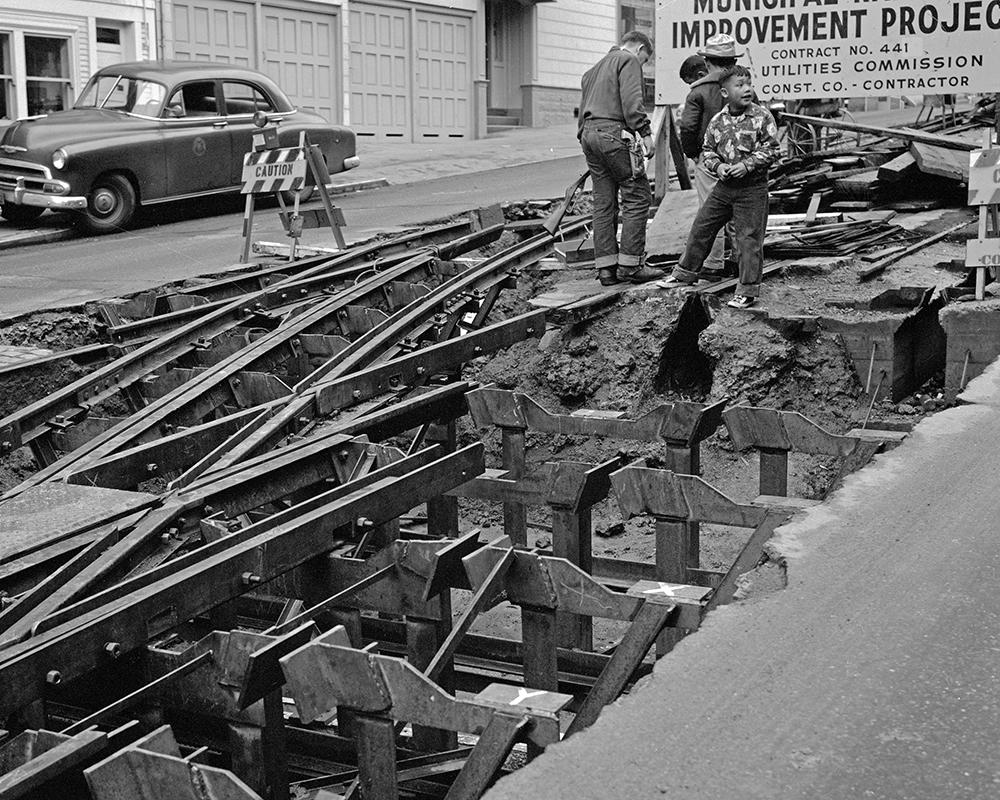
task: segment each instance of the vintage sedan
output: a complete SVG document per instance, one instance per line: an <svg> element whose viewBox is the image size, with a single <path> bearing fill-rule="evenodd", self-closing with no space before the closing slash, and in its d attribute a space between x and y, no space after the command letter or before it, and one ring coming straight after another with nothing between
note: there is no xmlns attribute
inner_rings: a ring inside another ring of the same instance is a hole
<svg viewBox="0 0 1000 800"><path fill-rule="evenodd" d="M224 64L184 61L130 62L102 68L90 79L73 109L13 122L0 139L0 215L14 223L28 223L48 208L78 210L83 227L94 233L106 233L126 227L138 207L240 190L244 155L251 150L256 119L277 123L280 146L297 146L303 130L312 144L320 146L331 174L358 166L354 135L348 128L332 125L316 114L295 108L271 78L246 68Z"/></svg>

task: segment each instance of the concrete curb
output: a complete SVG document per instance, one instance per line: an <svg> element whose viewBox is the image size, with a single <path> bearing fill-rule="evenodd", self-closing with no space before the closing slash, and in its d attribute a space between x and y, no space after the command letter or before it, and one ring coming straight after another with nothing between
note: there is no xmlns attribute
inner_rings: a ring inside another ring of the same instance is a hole
<svg viewBox="0 0 1000 800"><path fill-rule="evenodd" d="M76 235L76 230L72 227L26 230L16 230L9 233L0 233L0 250L5 250L23 246L55 242L69 239Z"/></svg>
<svg viewBox="0 0 1000 800"><path fill-rule="evenodd" d="M356 181L351 183L337 184L328 185L328 191L330 195L338 195L351 193L371 189L383 188L390 186L389 181L383 178L375 178Z"/></svg>

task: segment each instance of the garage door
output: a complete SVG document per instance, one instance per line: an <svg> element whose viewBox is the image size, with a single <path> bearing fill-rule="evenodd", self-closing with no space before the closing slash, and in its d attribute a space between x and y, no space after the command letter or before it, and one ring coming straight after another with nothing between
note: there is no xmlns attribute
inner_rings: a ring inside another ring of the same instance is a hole
<svg viewBox="0 0 1000 800"><path fill-rule="evenodd" d="M415 17L416 33L416 51L415 136L417 140L435 138L469 138L471 134L471 115L470 111L471 85L470 74L471 70L470 55L471 23L469 18L417 10Z"/></svg>
<svg viewBox="0 0 1000 800"><path fill-rule="evenodd" d="M253 67L253 27L254 9L252 3L242 3L229 0L211 0L211 2L173 2L174 58L181 60L199 60L216 61Z"/></svg>
<svg viewBox="0 0 1000 800"><path fill-rule="evenodd" d="M296 106L317 112L333 123L341 120L339 36L339 17L335 10L314 10L264 3L262 7L262 30L256 32L253 3L236 0L174 0L174 58L181 60L207 60L243 65L265 72L275 79ZM255 53L258 41L262 44L263 60Z"/></svg>
<svg viewBox="0 0 1000 800"><path fill-rule="evenodd" d="M296 106L316 112L331 122L339 122L341 115L341 103L338 93L339 58L337 45L338 23L336 14L315 12L272 7L265 5L263 11L264 72L271 76L288 95Z"/></svg>
<svg viewBox="0 0 1000 800"><path fill-rule="evenodd" d="M349 6L351 126L359 136L414 139L418 141L445 138L470 138L472 133L471 17L421 10L414 11L371 3L351 2Z"/></svg>
<svg viewBox="0 0 1000 800"><path fill-rule="evenodd" d="M350 71L350 94L351 126L357 135L384 138L410 138L410 124L411 63L410 56L409 11L401 9L353 2L349 5Z"/></svg>

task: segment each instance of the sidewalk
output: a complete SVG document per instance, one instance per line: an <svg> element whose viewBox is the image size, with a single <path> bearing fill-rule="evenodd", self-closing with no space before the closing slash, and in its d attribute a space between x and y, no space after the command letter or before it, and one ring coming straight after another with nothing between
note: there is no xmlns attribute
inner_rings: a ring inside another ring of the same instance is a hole
<svg viewBox="0 0 1000 800"><path fill-rule="evenodd" d="M357 169L333 176L334 186L381 178L393 185L406 184L432 179L533 163L579 155L580 148L576 138L576 122L545 128L525 128L493 134L479 140L455 139L411 143L358 137L357 150L362 162Z"/></svg>

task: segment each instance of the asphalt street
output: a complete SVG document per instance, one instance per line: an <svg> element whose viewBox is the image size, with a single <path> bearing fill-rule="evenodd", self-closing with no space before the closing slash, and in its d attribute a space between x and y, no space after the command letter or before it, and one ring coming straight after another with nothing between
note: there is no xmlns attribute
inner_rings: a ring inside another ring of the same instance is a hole
<svg viewBox="0 0 1000 800"><path fill-rule="evenodd" d="M0 252L0 318L46 309L63 308L102 298L134 293L170 282L224 270L237 263L241 248L242 198L233 197L198 203L173 204L146 209L132 230L104 237L84 237ZM566 187L584 168L583 157L579 156L382 188L338 196L334 199L345 215L349 240L452 215L478 206L507 201L562 196ZM274 204L261 209L255 221L254 241L288 242L280 225ZM308 245L335 247L330 231L306 230L302 242ZM391 172L384 176L392 183Z"/></svg>
<svg viewBox="0 0 1000 800"><path fill-rule="evenodd" d="M996 590L1000 568L997 510L1000 475L993 464L1000 435L1000 366L996 364L970 384L960 405L924 419L905 442L853 476L829 500L778 531L774 544L788 559L788 586L765 597L712 611L702 628L659 663L650 683L605 711L591 729L554 747L524 769L501 781L485 800L651 798L772 800L778 798L957 800L1000 796L1000 769L995 732L1000 714L1000 606Z"/></svg>

